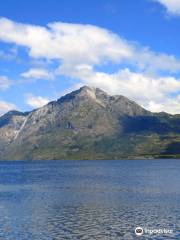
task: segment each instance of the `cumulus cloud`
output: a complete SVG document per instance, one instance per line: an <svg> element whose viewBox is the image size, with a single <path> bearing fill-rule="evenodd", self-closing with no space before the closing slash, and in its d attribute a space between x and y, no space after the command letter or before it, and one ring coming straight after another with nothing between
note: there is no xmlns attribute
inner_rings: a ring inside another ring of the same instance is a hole
<svg viewBox="0 0 180 240"><path fill-rule="evenodd" d="M9 88L12 83L12 82L8 77L4 76L0 76L0 90L5 90Z"/></svg>
<svg viewBox="0 0 180 240"><path fill-rule="evenodd" d="M0 101L0 116L1 116L7 112L11 110L16 110L17 108L15 104L14 106L14 104L3 101Z"/></svg>
<svg viewBox="0 0 180 240"><path fill-rule="evenodd" d="M132 53L131 48L125 40L121 39L116 35L112 33L107 30L94 26L88 25L74 24L58 23L51 23L46 27L36 26L24 24L17 23L5 18L0 18L0 39L3 41L27 47L29 50L29 55L35 58L59 59L65 62L70 63L80 63L84 62L86 63L97 64L105 60L119 61L130 57Z"/></svg>
<svg viewBox="0 0 180 240"><path fill-rule="evenodd" d="M45 105L49 102L49 99L39 96L35 96L32 94L27 94L26 98L26 102L30 107L35 108L39 108Z"/></svg>
<svg viewBox="0 0 180 240"><path fill-rule="evenodd" d="M6 42L15 44L27 47L29 50L29 55L34 58L59 59L62 65L73 65L85 64L96 65L106 63L110 61L116 63L127 62L132 65L136 65L142 69L146 69L150 67L159 70L177 71L180 70L180 60L166 54L156 53L145 47L142 47L130 42L111 32L105 29L90 25L74 24L60 23L62 22L51 23L46 27L17 23L5 18L0 18L0 40Z"/></svg>
<svg viewBox="0 0 180 240"><path fill-rule="evenodd" d="M179 15L180 13L180 1L178 0L155 0L157 1L167 8L168 12L172 14Z"/></svg>
<svg viewBox="0 0 180 240"><path fill-rule="evenodd" d="M177 93L180 92L180 80L173 77L164 77L150 76L145 74L139 73L135 73L131 71L127 68L112 74L105 73L94 71L92 67L87 65L79 65L71 71L71 76L74 78L80 79L83 84L89 85L101 88L108 92L112 94L121 94L130 98L136 101L143 106L148 109L152 111L166 111L174 114L180 112L179 97L177 97ZM61 69L63 75L69 75L69 69ZM170 108L170 106L172 100L172 104Z"/></svg>
<svg viewBox="0 0 180 240"><path fill-rule="evenodd" d="M178 100L177 96L180 90L179 86L180 80L172 77L174 73L180 74L180 60L174 56L163 53L157 53L146 47L141 46L136 43L129 41L105 29L96 26L77 24L70 24L58 22L48 24L46 27L17 23L5 18L0 18L0 41L2 41L26 47L31 58L37 60L44 59L59 62L59 66L54 73L56 76L61 75L65 75L74 79L79 79L79 84L86 84L100 87L108 92L118 94L122 94L136 101L142 105L152 110L161 108L171 112L180 112L178 109ZM21 75L26 78L50 78L48 70L33 68ZM109 63L119 66L120 70L112 74L97 71L95 67L102 66L108 67ZM28 104L34 107L38 107L47 103L47 100L40 97L32 97L28 99ZM120 69L123 64L127 65L128 69ZM172 99L172 109L168 105ZM163 77L160 76L163 71Z"/></svg>
<svg viewBox="0 0 180 240"><path fill-rule="evenodd" d="M149 101L148 104L148 109L149 109L154 112L163 112L161 111L167 112L173 114L179 114L180 112L180 95L176 96L176 97L172 99L166 98L162 99L162 101L161 102Z"/></svg>
<svg viewBox="0 0 180 240"><path fill-rule="evenodd" d="M47 70L46 69L38 68L32 68L28 70L28 71L21 74L22 77L30 79L44 79L49 80L53 79L53 74Z"/></svg>

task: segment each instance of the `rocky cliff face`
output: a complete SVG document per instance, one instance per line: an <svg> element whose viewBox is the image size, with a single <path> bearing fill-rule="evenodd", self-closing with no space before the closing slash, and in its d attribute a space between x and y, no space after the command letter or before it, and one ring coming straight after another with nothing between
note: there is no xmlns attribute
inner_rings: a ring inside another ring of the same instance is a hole
<svg viewBox="0 0 180 240"><path fill-rule="evenodd" d="M122 158L170 156L175 157L179 156L178 148L180 141L180 117L167 114L154 114L144 109L134 102L122 96L111 96L99 89L85 86L63 97L56 101L51 102L43 107L28 113L22 113L15 111L11 111L0 118L0 158L3 159L96 159L107 159ZM172 150L173 146L177 146Z"/></svg>
<svg viewBox="0 0 180 240"><path fill-rule="evenodd" d="M0 150L2 151L5 146L9 144L15 140L27 116L27 113L23 113L16 111L11 111L4 115L5 116L0 117Z"/></svg>

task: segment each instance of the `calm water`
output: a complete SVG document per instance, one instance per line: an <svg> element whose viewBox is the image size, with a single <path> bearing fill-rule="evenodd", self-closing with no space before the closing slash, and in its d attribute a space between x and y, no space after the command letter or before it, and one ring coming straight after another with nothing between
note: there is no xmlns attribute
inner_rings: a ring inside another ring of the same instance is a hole
<svg viewBox="0 0 180 240"><path fill-rule="evenodd" d="M151 229L167 228L173 230L173 234L161 235L150 235L146 234L139 239L180 239L180 160L168 160L122 161L64 161L4 162L0 162L0 240L49 240L53 239L92 240L121 239L125 240L132 239L136 239L134 232L135 227L140 226L144 228Z"/></svg>

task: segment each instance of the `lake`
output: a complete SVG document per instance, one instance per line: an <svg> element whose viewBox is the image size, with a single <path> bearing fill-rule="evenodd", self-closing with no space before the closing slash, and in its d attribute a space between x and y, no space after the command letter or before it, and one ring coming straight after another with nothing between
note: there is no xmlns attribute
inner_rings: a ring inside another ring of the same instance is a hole
<svg viewBox="0 0 180 240"><path fill-rule="evenodd" d="M126 240L131 239L180 239L180 160L142 160L76 161L26 161L8 162L0 161L0 240L54 240L58 239L87 240L115 240L119 239ZM139 226L145 230L168 229L172 232L164 233L145 232L140 238L135 237L134 229Z"/></svg>

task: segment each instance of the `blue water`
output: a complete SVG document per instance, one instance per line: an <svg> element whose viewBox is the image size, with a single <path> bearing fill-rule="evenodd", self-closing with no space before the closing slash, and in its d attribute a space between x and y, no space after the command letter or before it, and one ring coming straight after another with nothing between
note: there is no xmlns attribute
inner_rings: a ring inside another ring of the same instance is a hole
<svg viewBox="0 0 180 240"><path fill-rule="evenodd" d="M121 160L119 161L42 161L0 162L0 240L61 240L65 239L80 240L114 240L121 239L125 240L132 239L180 239L180 160ZM134 229L138 226L150 229L164 228L173 230L172 234L145 234L139 238L135 237Z"/></svg>

